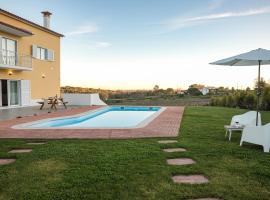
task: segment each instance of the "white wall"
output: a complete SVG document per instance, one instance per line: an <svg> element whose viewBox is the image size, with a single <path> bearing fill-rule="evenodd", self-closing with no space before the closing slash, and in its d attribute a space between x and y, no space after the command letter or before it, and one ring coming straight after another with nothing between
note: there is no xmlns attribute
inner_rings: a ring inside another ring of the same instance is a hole
<svg viewBox="0 0 270 200"><path fill-rule="evenodd" d="M68 105L101 105L107 105L99 98L99 94L80 94L78 93L74 94L64 93L60 95L65 99L63 100L68 102Z"/></svg>

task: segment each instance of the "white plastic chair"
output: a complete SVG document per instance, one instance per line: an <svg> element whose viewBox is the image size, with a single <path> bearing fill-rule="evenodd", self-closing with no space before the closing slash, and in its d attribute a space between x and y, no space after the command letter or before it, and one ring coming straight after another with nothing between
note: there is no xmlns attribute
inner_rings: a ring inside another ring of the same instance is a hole
<svg viewBox="0 0 270 200"><path fill-rule="evenodd" d="M264 152L269 152L270 148L270 123L267 124L263 126L248 126L243 129L242 138L241 136L240 146L242 146L243 142L246 142L263 146Z"/></svg>
<svg viewBox="0 0 270 200"><path fill-rule="evenodd" d="M237 121L239 125L248 126L256 126L256 116L257 112L255 111L250 111L240 115L236 115L232 117L231 124L229 125L235 125ZM261 126L261 115L262 114L258 113L258 126Z"/></svg>

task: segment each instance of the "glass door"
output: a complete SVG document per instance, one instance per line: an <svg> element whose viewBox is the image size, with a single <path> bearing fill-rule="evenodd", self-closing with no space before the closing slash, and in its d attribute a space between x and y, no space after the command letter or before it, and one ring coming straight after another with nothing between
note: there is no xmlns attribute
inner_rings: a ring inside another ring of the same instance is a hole
<svg viewBox="0 0 270 200"><path fill-rule="evenodd" d="M10 103L11 107L13 105L19 105L19 86L18 81L16 81L10 80L9 89Z"/></svg>

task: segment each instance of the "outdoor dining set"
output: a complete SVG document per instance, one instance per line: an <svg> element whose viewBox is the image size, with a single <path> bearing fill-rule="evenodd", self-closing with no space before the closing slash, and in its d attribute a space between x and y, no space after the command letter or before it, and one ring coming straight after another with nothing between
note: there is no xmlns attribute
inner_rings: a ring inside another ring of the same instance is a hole
<svg viewBox="0 0 270 200"><path fill-rule="evenodd" d="M56 94L56 96L42 99L43 100L38 102L41 106L40 105L40 110L42 110L42 109L47 107L51 109L57 110L57 108L59 105L63 105L66 110L67 108L66 104L68 104L67 100L66 102L62 97L58 97Z"/></svg>

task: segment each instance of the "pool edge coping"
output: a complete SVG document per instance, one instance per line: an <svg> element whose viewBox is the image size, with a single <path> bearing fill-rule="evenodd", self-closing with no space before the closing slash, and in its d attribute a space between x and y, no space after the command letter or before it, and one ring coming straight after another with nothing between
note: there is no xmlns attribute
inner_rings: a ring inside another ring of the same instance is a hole
<svg viewBox="0 0 270 200"><path fill-rule="evenodd" d="M15 125L25 123L42 119L55 117L59 117L67 115L73 115L106 106L84 106L86 107L76 108L72 109L61 112L56 112L44 114L36 116L29 116L18 119L13 119L0 122L0 139L45 139L51 140L74 139L127 139L150 138L173 138L177 137L180 133L181 123L183 117L185 106L165 106L168 108L143 128L133 129L42 129L12 129L11 127Z"/></svg>
<svg viewBox="0 0 270 200"><path fill-rule="evenodd" d="M108 105L102 107L76 114L72 115L63 116L47 118L24 123L18 124L11 126L11 129L20 130L65 130L69 129L78 130L87 130L87 129L91 130L95 129L102 130L110 129L115 130L137 129L142 128L146 126L150 123L156 118L163 112L168 108L165 106L122 106L112 105ZM45 127L47 128L41 127L23 127L28 125L32 125L35 123L42 123L50 121L50 120L65 119L76 117L80 117L86 114L89 114L101 111L110 107L149 107L147 108L154 107L159 107L160 109L156 112L139 123L135 126L125 127L74 127L76 128L68 127Z"/></svg>

